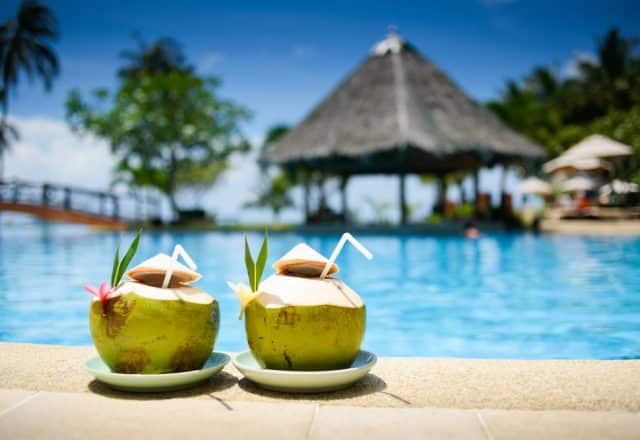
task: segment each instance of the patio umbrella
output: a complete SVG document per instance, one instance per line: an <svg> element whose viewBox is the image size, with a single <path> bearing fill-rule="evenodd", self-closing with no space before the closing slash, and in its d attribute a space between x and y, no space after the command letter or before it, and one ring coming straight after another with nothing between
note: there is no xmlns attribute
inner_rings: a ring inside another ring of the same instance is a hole
<svg viewBox="0 0 640 440"><path fill-rule="evenodd" d="M599 194L605 196L614 193L621 194L636 193L640 192L640 185L630 182L625 182L618 180L614 180L614 181L600 188Z"/></svg>
<svg viewBox="0 0 640 440"><path fill-rule="evenodd" d="M543 170L548 173L552 173L568 167L582 171L596 170L603 166L605 170L608 163L596 163L598 159L609 157L615 157L628 156L632 154L631 147L609 138L598 134L595 134L587 137L567 150L560 156L548 162L543 165Z"/></svg>
<svg viewBox="0 0 640 440"><path fill-rule="evenodd" d="M529 177L521 182L518 188L521 194L551 195L552 191L550 184L536 177Z"/></svg>
<svg viewBox="0 0 640 440"><path fill-rule="evenodd" d="M597 186L593 180L583 176L577 176L562 182L562 191L571 193L573 192L588 191L593 189Z"/></svg>
<svg viewBox="0 0 640 440"><path fill-rule="evenodd" d="M566 156L562 155L555 159L544 164L543 169L546 173L551 174L562 171L591 171L604 170L611 171L612 167L609 163L602 159L596 158L582 158L571 156Z"/></svg>

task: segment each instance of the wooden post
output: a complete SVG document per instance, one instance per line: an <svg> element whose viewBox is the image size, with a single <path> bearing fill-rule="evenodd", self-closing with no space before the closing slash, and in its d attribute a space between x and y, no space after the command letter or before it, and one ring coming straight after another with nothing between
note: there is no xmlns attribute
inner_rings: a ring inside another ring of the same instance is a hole
<svg viewBox="0 0 640 440"><path fill-rule="evenodd" d="M405 173L400 173L399 176L399 199L400 217L400 221L401 225L407 225L407 216L406 196Z"/></svg>
<svg viewBox="0 0 640 440"><path fill-rule="evenodd" d="M504 203L506 192L506 178L508 169L506 164L502 164L502 171L500 181L500 204L501 208L505 208Z"/></svg>
<svg viewBox="0 0 640 440"><path fill-rule="evenodd" d="M304 192L303 196L305 224L309 222L310 212L310 179L308 173L304 177Z"/></svg>
<svg viewBox="0 0 640 440"><path fill-rule="evenodd" d="M42 205L47 206L49 203L49 196L50 184L45 183L42 187Z"/></svg>
<svg viewBox="0 0 640 440"><path fill-rule="evenodd" d="M12 194L13 203L18 203L20 196L19 188L20 189L19 183L15 183L13 187L13 196Z"/></svg>
<svg viewBox="0 0 640 440"><path fill-rule="evenodd" d="M111 195L113 208L112 214L112 218L114 219L118 219L119 217L119 201L117 196L115 195Z"/></svg>
<svg viewBox="0 0 640 440"><path fill-rule="evenodd" d="M342 175L340 184L341 196L341 210L343 223L347 223L348 213L348 205L346 189L350 175Z"/></svg>
<svg viewBox="0 0 640 440"><path fill-rule="evenodd" d="M65 210L71 210L71 188L65 186L64 191L64 195L63 206Z"/></svg>
<svg viewBox="0 0 640 440"><path fill-rule="evenodd" d="M475 169L473 172L473 197L474 205L477 205L479 197L479 185L480 187L479 180L479 169Z"/></svg>
<svg viewBox="0 0 640 440"><path fill-rule="evenodd" d="M321 214L322 219L326 211L327 207L326 186L325 188L326 176L326 172L320 172L319 179L317 184L318 188L319 196L319 206L318 210Z"/></svg>
<svg viewBox="0 0 640 440"><path fill-rule="evenodd" d="M446 197L447 187L446 178L446 174L437 174L437 194L436 209L439 213L443 214L445 213Z"/></svg>
<svg viewBox="0 0 640 440"><path fill-rule="evenodd" d="M466 204L468 200L467 201L467 196L466 191L464 185L464 177L462 177L457 182L460 195L460 200L461 204Z"/></svg>

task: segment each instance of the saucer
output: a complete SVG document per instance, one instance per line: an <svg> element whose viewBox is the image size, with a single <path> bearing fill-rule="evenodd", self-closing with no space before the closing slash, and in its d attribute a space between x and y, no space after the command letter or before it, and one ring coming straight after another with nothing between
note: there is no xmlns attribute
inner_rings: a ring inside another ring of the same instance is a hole
<svg viewBox="0 0 640 440"><path fill-rule="evenodd" d="M85 362L85 369L98 380L117 390L136 392L161 392L174 391L195 386L207 380L216 373L220 372L229 361L230 357L223 353L213 352L201 369L175 373L153 374L133 374L113 373L98 355L89 359Z"/></svg>
<svg viewBox="0 0 640 440"><path fill-rule="evenodd" d="M283 392L296 393L317 393L337 390L345 388L356 382L366 375L376 363L377 358L372 352L360 351L351 366L345 369L318 371L303 371L277 370L262 368L255 359L250 351L246 351L235 356L233 360L234 366L248 379L265 389Z"/></svg>

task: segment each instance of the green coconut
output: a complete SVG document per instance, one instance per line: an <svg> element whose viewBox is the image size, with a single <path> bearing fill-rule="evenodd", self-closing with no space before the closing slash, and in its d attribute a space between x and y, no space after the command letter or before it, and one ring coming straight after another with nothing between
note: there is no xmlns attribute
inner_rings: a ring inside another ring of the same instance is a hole
<svg viewBox="0 0 640 440"><path fill-rule="evenodd" d="M305 244L299 244L273 265L277 273L264 280L256 293L247 292L243 286L233 286L240 299L245 318L245 327L249 346L255 359L265 368L284 370L325 370L345 368L351 365L358 353L365 333L366 319L365 305L360 297L341 280L331 277L321 279L320 274L328 260ZM338 267L333 264L329 273L337 273Z"/></svg>
<svg viewBox="0 0 640 440"><path fill-rule="evenodd" d="M215 299L197 287L184 285L168 288L155 287L137 282L125 282L117 290L113 296L106 301L103 308L99 300L95 299L90 306L90 331L97 350L103 360L114 373L142 373L147 374L176 372L200 369L209 357L213 349L219 326L219 306Z"/></svg>
<svg viewBox="0 0 640 440"><path fill-rule="evenodd" d="M354 308L328 305L268 307L254 300L246 309L245 325L249 347L259 364L266 368L282 370L326 370L346 368L352 364L358 353L364 336L366 317L365 306Z"/></svg>

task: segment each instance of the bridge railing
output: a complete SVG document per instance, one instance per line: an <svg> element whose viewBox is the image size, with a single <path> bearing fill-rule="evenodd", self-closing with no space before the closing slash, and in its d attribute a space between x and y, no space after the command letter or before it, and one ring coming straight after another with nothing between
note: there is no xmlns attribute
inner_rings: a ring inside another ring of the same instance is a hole
<svg viewBox="0 0 640 440"><path fill-rule="evenodd" d="M50 207L66 211L83 213L123 221L141 221L160 216L160 208L161 204L157 197L145 196L133 193L129 194L119 194L110 192L98 191L74 186L49 183L37 183L26 181L15 180L11 181L0 181L0 201L7 203L22 204Z"/></svg>

